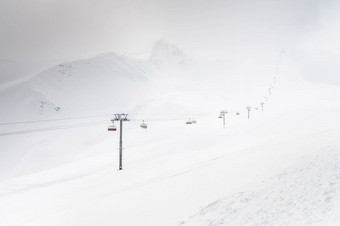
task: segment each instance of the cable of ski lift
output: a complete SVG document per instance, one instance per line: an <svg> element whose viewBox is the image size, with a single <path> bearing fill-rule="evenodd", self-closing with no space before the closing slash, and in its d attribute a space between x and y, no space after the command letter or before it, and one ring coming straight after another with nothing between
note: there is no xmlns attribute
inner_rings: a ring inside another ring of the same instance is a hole
<svg viewBox="0 0 340 226"><path fill-rule="evenodd" d="M17 131L4 133L0 133L0 136L12 135L28 133L47 131L51 130L66 129L79 127L86 126L95 125L101 123L105 123L103 122L86 122L84 123L60 126L36 129ZM72 117L55 119L37 120L28 121L10 122L6 122L0 123L0 127L2 125L8 125L23 124L34 123L47 122L67 120L73 120L89 118L109 116L112 116L112 114L105 114L101 115L84 116L78 117ZM171 114L147 114L133 113L130 115L142 115L159 116L163 116L167 115L172 116L179 116L190 115L188 114L179 113ZM176 118L160 119L156 119L152 118L154 119L149 119L147 120L159 121L182 120L184 119ZM195 121L194 117L192 121L190 117L189 120L185 122L187 123L185 124L196 124L196 119ZM115 131L118 129L113 125L112 125L108 127L109 132L110 131ZM196 115L204 115L211 114L211 112L207 113L207 112L203 113L196 113ZM249 106L247 107L248 113L248 119L249 117L250 108ZM263 112L263 107L264 103L262 101L261 103L262 110ZM218 118L223 118L223 114L220 114ZM274 79L274 83L275 83L277 78L275 75ZM269 101L267 97L264 97L265 101ZM236 115L240 115L240 113L236 111ZM270 89L272 89L274 85L271 85ZM133 119L136 120L141 120L139 119Z"/></svg>
<svg viewBox="0 0 340 226"><path fill-rule="evenodd" d="M112 116L112 114L105 114L101 115L95 115L89 116L71 117L62 118L52 119L36 120L26 121L10 122L6 122L0 123L0 127L2 125L7 125L24 124L35 123L48 122L59 121L70 120L79 119L94 118L103 117Z"/></svg>
<svg viewBox="0 0 340 226"><path fill-rule="evenodd" d="M0 133L0 136L4 136L15 135L31 133L40 132L51 131L55 130L70 129L79 127L83 127L97 125L107 123L107 120L103 121L102 119L102 121L98 121L82 123L66 125L57 126L53 127L49 127L34 129L30 129L26 130L16 131L10 132Z"/></svg>

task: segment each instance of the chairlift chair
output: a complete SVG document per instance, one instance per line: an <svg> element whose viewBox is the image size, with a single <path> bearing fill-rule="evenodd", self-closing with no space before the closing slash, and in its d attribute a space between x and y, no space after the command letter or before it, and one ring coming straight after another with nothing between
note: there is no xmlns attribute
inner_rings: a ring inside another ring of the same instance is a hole
<svg viewBox="0 0 340 226"><path fill-rule="evenodd" d="M112 125L111 124L108 128L108 131L116 131L117 130L116 126Z"/></svg>
<svg viewBox="0 0 340 226"><path fill-rule="evenodd" d="M147 129L147 125L148 124L144 123L144 119L140 125L141 128L146 129Z"/></svg>
<svg viewBox="0 0 340 226"><path fill-rule="evenodd" d="M190 117L188 121L186 121L186 124L192 124L192 121L190 119Z"/></svg>

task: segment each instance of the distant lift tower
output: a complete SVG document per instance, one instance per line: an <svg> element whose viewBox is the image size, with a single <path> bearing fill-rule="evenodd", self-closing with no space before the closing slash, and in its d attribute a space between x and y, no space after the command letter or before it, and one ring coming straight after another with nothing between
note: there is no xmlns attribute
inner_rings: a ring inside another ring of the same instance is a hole
<svg viewBox="0 0 340 226"><path fill-rule="evenodd" d="M251 108L250 106L247 106L248 116L248 120L250 118L250 114Z"/></svg>
<svg viewBox="0 0 340 226"><path fill-rule="evenodd" d="M228 113L227 110L221 110L219 118L223 118L223 128L225 128L225 115Z"/></svg>
<svg viewBox="0 0 340 226"><path fill-rule="evenodd" d="M112 122L117 121L121 122L120 123L120 134L119 151L119 170L122 170L122 148L123 150L122 145L122 133L123 125L123 121L131 121L127 118L128 114L121 113L123 114L114 114L115 118L111 120Z"/></svg>
<svg viewBox="0 0 340 226"><path fill-rule="evenodd" d="M264 106L264 102L262 102L260 103L262 110L263 111Z"/></svg>
<svg viewBox="0 0 340 226"><path fill-rule="evenodd" d="M248 114L248 121L250 117L250 115L251 107L249 106L245 107L247 108Z"/></svg>

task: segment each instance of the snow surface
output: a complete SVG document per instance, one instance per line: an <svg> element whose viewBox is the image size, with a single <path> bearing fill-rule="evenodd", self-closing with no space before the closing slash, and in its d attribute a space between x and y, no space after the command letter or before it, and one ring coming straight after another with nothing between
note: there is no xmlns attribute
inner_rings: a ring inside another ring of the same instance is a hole
<svg viewBox="0 0 340 226"><path fill-rule="evenodd" d="M0 125L1 154L0 159L0 225L340 225L340 197L340 149L339 134L340 92L339 87L330 82L307 78L301 71L301 64L295 64L289 53L274 55L275 60L252 59L207 63L197 62L169 43L163 40L155 43L149 60L136 60L112 53L102 54L90 59L60 64L34 76L11 83L3 83L0 90L1 116L3 122L46 120L79 116L96 116L92 118L82 118L34 123ZM120 112L130 113L130 121L124 123L123 150L123 170L118 172L118 133L106 131L113 113ZM4 133L57 126L58 129L4 136ZM84 122L95 123L89 126L64 129L61 127ZM219 117L219 110L227 109L225 130ZM186 125L185 121L194 116L198 124ZM138 127L143 119L149 125L147 130ZM246 106L253 107L248 121ZM265 103L263 113L260 106L261 101Z"/></svg>

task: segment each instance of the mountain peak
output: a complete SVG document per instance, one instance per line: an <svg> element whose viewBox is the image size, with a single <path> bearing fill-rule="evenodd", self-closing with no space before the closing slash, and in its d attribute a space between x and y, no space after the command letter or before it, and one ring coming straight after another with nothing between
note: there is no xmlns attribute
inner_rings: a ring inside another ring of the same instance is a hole
<svg viewBox="0 0 340 226"><path fill-rule="evenodd" d="M152 63L158 66L165 64L171 63L172 64L181 64L188 59L188 56L185 54L178 48L174 45L168 42L163 39L156 41L153 45L153 46L149 59Z"/></svg>

